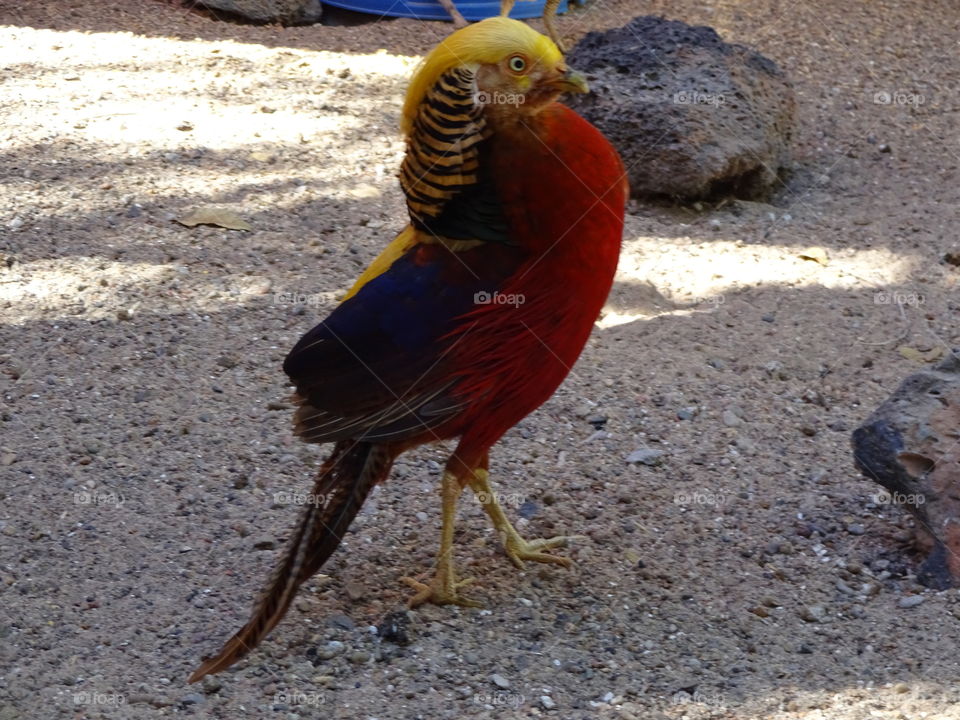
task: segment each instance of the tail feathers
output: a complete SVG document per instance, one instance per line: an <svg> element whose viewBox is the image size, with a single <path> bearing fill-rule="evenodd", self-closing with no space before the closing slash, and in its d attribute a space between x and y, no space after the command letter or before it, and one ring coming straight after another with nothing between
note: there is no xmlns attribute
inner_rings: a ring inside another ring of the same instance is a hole
<svg viewBox="0 0 960 720"><path fill-rule="evenodd" d="M323 464L314 488L313 502L308 505L291 539L285 557L276 570L248 622L228 641L217 655L206 660L189 678L190 683L198 681L206 675L219 672L234 664L254 649L285 615L300 585L315 574L339 545L348 528L372 488L388 474L394 457L388 446L354 441L341 441L335 446L331 455Z"/></svg>

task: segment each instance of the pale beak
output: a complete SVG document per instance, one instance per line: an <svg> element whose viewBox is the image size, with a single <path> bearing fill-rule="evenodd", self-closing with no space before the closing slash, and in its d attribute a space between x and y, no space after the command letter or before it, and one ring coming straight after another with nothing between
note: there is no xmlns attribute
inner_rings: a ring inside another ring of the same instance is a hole
<svg viewBox="0 0 960 720"><path fill-rule="evenodd" d="M550 83L555 88L561 92L584 94L589 92L589 86L586 79L582 74L571 69L565 69L559 77Z"/></svg>

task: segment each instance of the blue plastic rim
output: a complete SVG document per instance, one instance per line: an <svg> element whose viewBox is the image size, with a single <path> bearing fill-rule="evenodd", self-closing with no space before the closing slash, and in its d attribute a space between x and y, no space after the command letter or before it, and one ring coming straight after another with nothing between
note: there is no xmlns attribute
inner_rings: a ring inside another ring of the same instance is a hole
<svg viewBox="0 0 960 720"><path fill-rule="evenodd" d="M450 20L450 16L437 0L323 0L326 4L354 11L381 16L414 18L424 20ZM500 14L500 0L453 0L456 7L466 20L477 21ZM546 0L517 0L510 14L510 18L523 19L542 17ZM567 0L562 0L557 13L564 13L567 9Z"/></svg>

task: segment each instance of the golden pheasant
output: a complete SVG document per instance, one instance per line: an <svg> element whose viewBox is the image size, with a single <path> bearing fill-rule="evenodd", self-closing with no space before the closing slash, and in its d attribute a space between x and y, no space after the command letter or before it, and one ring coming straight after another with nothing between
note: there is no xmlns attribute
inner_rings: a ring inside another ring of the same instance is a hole
<svg viewBox="0 0 960 720"><path fill-rule="evenodd" d="M339 306L296 344L283 365L296 388L295 432L308 443L336 443L319 472L313 495L324 500L308 507L292 535L288 549L248 623L194 673L191 682L228 667L249 652L283 617L300 585L317 572L337 546L373 486L385 480L395 459L408 449L440 440L459 439L441 478L442 530L435 575L428 583L405 579L417 591L410 603L477 604L462 594L453 559L455 505L464 486L477 492L512 561L521 568L525 560L569 565L569 560L546 552L565 543L564 537L526 541L511 524L489 487L489 451L502 435L551 396L579 356L611 286L620 249L627 189L624 171L617 153L593 126L557 100L562 93L588 91L584 78L567 67L555 43L522 23L497 16L452 33L424 59L411 82L403 109L402 128L409 146L399 174L411 222L360 277Z"/></svg>

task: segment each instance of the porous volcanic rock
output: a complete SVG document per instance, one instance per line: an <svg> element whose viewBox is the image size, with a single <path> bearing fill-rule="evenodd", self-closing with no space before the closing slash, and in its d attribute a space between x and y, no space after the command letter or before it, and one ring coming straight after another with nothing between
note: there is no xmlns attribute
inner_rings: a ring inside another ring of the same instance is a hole
<svg viewBox="0 0 960 720"><path fill-rule="evenodd" d="M916 519L915 533L918 546L927 556L918 573L918 578L923 584L940 589L960 584L960 360L955 352L937 365L908 376L897 389L853 434L852 442L856 466L868 477L881 484L884 489L878 493L878 502L900 505L910 511Z"/></svg>
<svg viewBox="0 0 960 720"><path fill-rule="evenodd" d="M774 62L747 47L725 43L712 28L641 15L619 29L587 33L568 56L570 66L588 75L592 93L567 98L570 105L592 122L609 138L624 158L634 196L666 196L695 199L731 194L746 198L762 196L774 186L781 171L790 165L789 145L794 125L795 97L790 82Z"/></svg>

